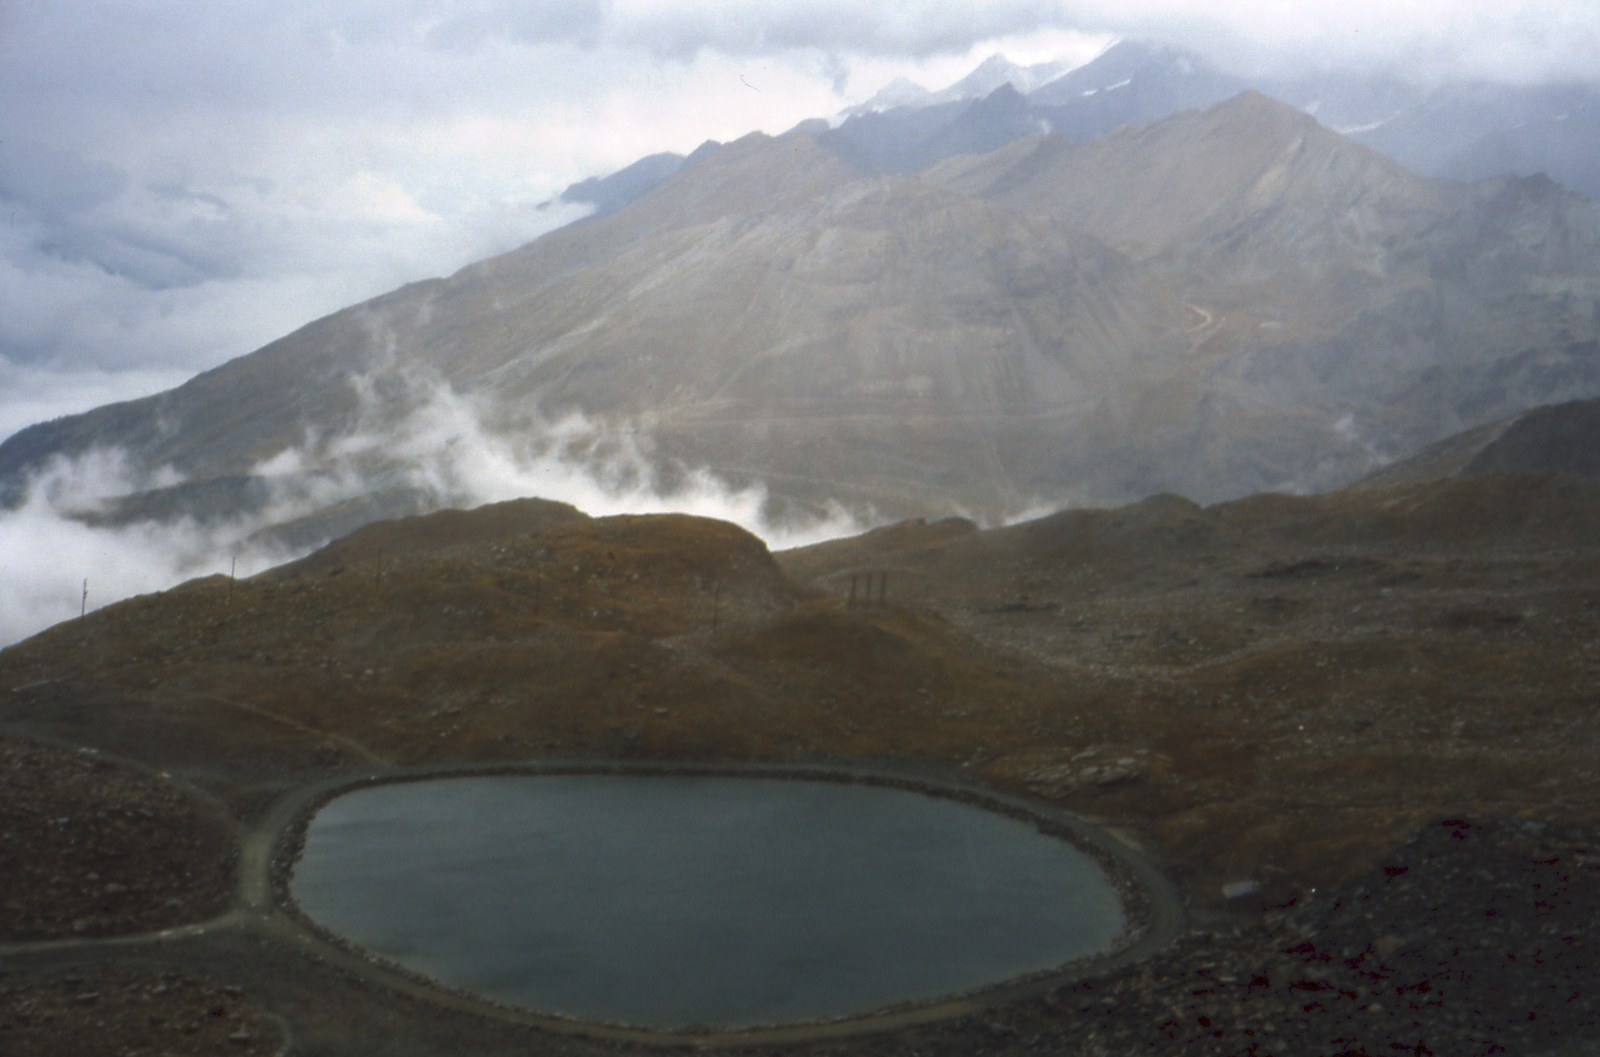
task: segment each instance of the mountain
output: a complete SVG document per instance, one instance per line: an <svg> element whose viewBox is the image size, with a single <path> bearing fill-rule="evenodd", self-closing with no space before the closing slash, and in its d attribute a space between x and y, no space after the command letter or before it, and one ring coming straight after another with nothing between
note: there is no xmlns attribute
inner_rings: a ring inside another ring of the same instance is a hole
<svg viewBox="0 0 1600 1057"><path fill-rule="evenodd" d="M945 89L931 93L927 102L936 103L986 97L1006 85L1024 95L1056 79L1069 69L1069 64L1055 60L1021 68L1001 55L997 54L988 58L965 77Z"/></svg>
<svg viewBox="0 0 1600 1057"><path fill-rule="evenodd" d="M1530 176L1542 173L1590 197L1600 198L1600 90L1582 83L1523 86L1451 82L1425 87L1391 76L1315 70L1296 76L1248 78L1221 71L1196 54L1153 41L1121 40L1087 63L1035 88L1016 75L1004 82L1026 98L1005 125L1018 137L1046 129L1069 140L1092 140L1125 125L1141 126L1189 109L1204 109L1246 90L1256 90L1313 115L1327 127L1364 144L1424 177L1470 181L1505 175ZM965 80L939 93L905 85L893 86L867 106L847 110L834 138L879 171L911 171L964 151L960 136L946 136L943 153L938 141L945 126L961 121L975 102L1002 86L995 72L1009 65L996 56Z"/></svg>
<svg viewBox="0 0 1600 1057"><path fill-rule="evenodd" d="M1249 90L1200 113L1187 112L1135 129L1128 126L1082 145L1056 135L1028 137L980 158L955 157L927 172L923 179L1036 215L1049 215L1088 231L1135 259L1156 258L1189 247L1226 243L1206 264L1254 270L1296 259L1321 271L1354 253L1366 263L1381 252L1380 240L1398 235L1412 239L1448 211L1440 191L1394 163L1331 132L1306 114ZM1264 262L1258 255L1275 252L1279 258Z"/></svg>
<svg viewBox="0 0 1600 1057"><path fill-rule="evenodd" d="M553 233L511 254L336 314L161 396L35 427L0 448L15 480L50 454L77 455L97 445L132 448L143 467L169 465L190 478L250 474L313 434L322 438L307 462L329 460L339 437L399 424L441 386L485 404L487 419L500 434L537 430L545 418L575 407L603 424L647 423L655 454L742 480L766 480L776 492L805 503L887 504L913 511L953 500L992 509L1029 502L1032 482L1014 482L1006 446L1040 443L1028 418L1067 412L1117 359L1156 344L1181 320L1162 304L1119 294L1125 261L1089 237L910 180L860 180L804 132L778 138L754 137L709 152L628 208ZM361 458L362 474L381 478L385 458L376 449ZM989 453L981 480L962 467L972 451Z"/></svg>
<svg viewBox="0 0 1600 1057"><path fill-rule="evenodd" d="M1022 139L982 158L952 158L923 174L930 181L1082 228L1146 265L1165 290L1188 305L1211 397L1250 398L1247 419L1272 409L1302 417L1316 405L1347 441L1324 445L1330 455L1356 441L1378 459L1407 452L1440 436L1523 407L1600 391L1593 298L1600 248L1600 212L1593 202L1540 178L1489 181L1467 190L1427 181L1263 95L1245 93L1199 114L1184 114L1079 145L1051 136Z"/></svg>
<svg viewBox="0 0 1600 1057"><path fill-rule="evenodd" d="M1014 87L1006 82L984 97L934 106L866 114L817 133L819 143L854 166L862 175L911 173L953 155L978 154L991 151L1018 138L1048 131L1048 124Z"/></svg>
<svg viewBox="0 0 1600 1057"><path fill-rule="evenodd" d="M1353 136L1419 172L1443 178L1473 180L1509 174L1527 176L1543 174L1594 199L1600 197L1600 89L1586 85L1559 85L1524 87L1469 83L1444 85L1391 102L1387 108L1370 108L1368 121Z"/></svg>
<svg viewBox="0 0 1600 1057"><path fill-rule="evenodd" d="M1154 43L1126 40L1118 42L1093 60L1028 93L1029 104L1050 110L1048 117L1053 131L1070 139L1092 139L1123 125L1142 125L1186 109L1203 109L1252 87L1246 80L1221 72L1197 56Z"/></svg>
<svg viewBox="0 0 1600 1057"><path fill-rule="evenodd" d="M1249 87L1246 82L1216 72L1196 58L1168 48L1127 41L1117 43L1089 63L1039 84L1049 68L1036 66L1020 71L997 55L960 82L940 92L911 93L905 84L892 85L867 105L844 111L845 120L823 137L824 143L866 172L912 172L956 154L982 153L1016 138L1047 132L1072 140L1089 140L1129 124L1143 124L1183 110L1210 106Z"/></svg>
<svg viewBox="0 0 1600 1057"><path fill-rule="evenodd" d="M1445 439L1371 475L1362 483L1389 484L1493 473L1556 474L1600 479L1600 398L1542 406Z"/></svg>
<svg viewBox="0 0 1600 1057"><path fill-rule="evenodd" d="M864 103L846 109L843 113L848 116L878 112L889 109L908 108L917 106L932 96L932 92L902 76L896 78Z"/></svg>
<svg viewBox="0 0 1600 1057"><path fill-rule="evenodd" d="M1542 179L1500 179L1463 187L1423 179L1276 100L1251 92L1083 143L1039 133L903 174L866 171L817 126L700 148L673 174L614 211L562 228L516 251L342 311L162 395L32 427L0 445L0 475L14 500L49 459L115 448L153 485L183 490L121 501L117 508L194 512L208 487L238 495L245 477L303 497L296 518L363 493L387 494L396 513L461 501L467 493L451 454L483 440L524 465L577 464L628 487L690 488L702 469L736 485L764 484L771 516L799 517L841 507L868 518L964 511L988 520L1070 502L1119 502L1169 490L1208 502L1264 490L1332 488L1449 434L1545 403L1600 394L1594 291L1600 288L1600 205ZM1008 86L964 106L1001 116L1023 113L1024 99Z"/></svg>
<svg viewBox="0 0 1600 1057"><path fill-rule="evenodd" d="M1459 179L1474 180L1509 172L1523 174L1541 173L1592 198L1600 198L1600 94L1590 93L1588 98L1567 110L1535 116L1510 128L1497 130L1462 148L1444 163L1441 170Z"/></svg>
<svg viewBox="0 0 1600 1057"><path fill-rule="evenodd" d="M1454 81L1425 87L1391 76L1314 70L1298 76L1247 78L1221 72L1197 55L1153 42L1123 40L1089 63L1028 94L1028 103L1056 132L1078 140L1103 135L1119 124L1142 125L1185 109L1205 108L1247 89L1255 89L1315 116L1320 122L1426 177L1471 181L1505 175L1532 176L1542 173L1592 198L1600 198L1600 91L1583 83L1520 86Z"/></svg>
<svg viewBox="0 0 1600 1057"><path fill-rule="evenodd" d="M570 185L558 197L562 202L592 205L594 209L593 216L603 215L622 207L674 175L685 162L684 156L668 152L649 155L608 176L591 178Z"/></svg>
<svg viewBox="0 0 1600 1057"><path fill-rule="evenodd" d="M943 90L931 91L904 78L897 78L864 103L846 109L843 113L846 117L875 113L900 108L917 108L986 97L1004 85L1022 94L1027 94L1059 77L1071 67L1064 61L1047 62L1025 67L1018 66L1000 54L994 54L985 60L969 74Z"/></svg>

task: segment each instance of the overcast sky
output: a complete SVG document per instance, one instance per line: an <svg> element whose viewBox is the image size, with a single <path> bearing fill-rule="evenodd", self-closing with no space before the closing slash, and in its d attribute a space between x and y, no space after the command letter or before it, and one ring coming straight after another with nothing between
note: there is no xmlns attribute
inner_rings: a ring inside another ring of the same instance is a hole
<svg viewBox="0 0 1600 1057"><path fill-rule="evenodd" d="M1458 76L1519 81L1600 78L1600 0L1342 0L1287 2L877 0L544 0L516 3L493 0L228 0L0 0L0 436L40 419L169 386L344 305L517 245L573 215L537 208L573 180L614 170L645 154L763 130L773 133L866 99L896 75L941 88L997 50L1019 62L1087 60L1119 35L1165 38L1237 71L1310 63L1360 64L1427 79Z"/></svg>

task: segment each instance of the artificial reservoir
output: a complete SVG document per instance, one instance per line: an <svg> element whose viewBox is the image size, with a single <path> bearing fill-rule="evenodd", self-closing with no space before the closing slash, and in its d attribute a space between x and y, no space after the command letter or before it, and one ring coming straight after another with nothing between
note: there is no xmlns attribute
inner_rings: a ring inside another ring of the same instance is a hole
<svg viewBox="0 0 1600 1057"><path fill-rule="evenodd" d="M700 1025L723 1028L832 1019L973 990L1106 952L1124 935L1126 920L1120 898L1094 858L1029 822L955 799L875 784L723 776L552 774L444 778L367 786L331 799L310 821L290 891L308 917L347 941L406 969L499 1002L581 1020L669 1029Z"/></svg>

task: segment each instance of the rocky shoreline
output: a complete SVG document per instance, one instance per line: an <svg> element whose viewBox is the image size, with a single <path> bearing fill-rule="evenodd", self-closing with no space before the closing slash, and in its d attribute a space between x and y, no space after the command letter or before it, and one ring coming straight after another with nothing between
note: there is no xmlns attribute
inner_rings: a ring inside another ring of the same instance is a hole
<svg viewBox="0 0 1600 1057"><path fill-rule="evenodd" d="M1556 827L1531 820L1452 820L1431 824L1387 857L1382 868L1258 921L1222 931L1190 933L1154 960L1124 973L1053 990L1038 1001L1004 1007L912 1034L861 1042L859 1049L811 1049L811 1054L1019 1055L1041 1053L1094 1057L1147 1053L1178 1057L1218 1054L1323 1057L1334 1054L1531 1055L1578 1057L1600 1051L1600 831Z"/></svg>

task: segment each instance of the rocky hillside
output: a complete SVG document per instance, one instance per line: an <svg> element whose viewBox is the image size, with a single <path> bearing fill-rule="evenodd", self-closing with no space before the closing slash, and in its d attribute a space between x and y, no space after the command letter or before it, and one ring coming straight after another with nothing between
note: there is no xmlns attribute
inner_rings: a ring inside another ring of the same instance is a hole
<svg viewBox="0 0 1600 1057"><path fill-rule="evenodd" d="M1220 1037L1238 1053L1265 1037L1274 1053L1413 1050L1542 1053L1596 1024L1592 926L1600 796L1594 691L1600 672L1600 489L1582 477L1486 474L1309 496L1261 496L1206 508L1170 495L1115 509L1076 510L987 532L962 519L907 524L776 556L733 525L687 517L593 518L538 500L375 525L295 564L236 582L217 576L107 607L0 652L0 818L1 904L0 1029L30 1052L82 1052L88 1038L189 1054L292 1038L309 1052L418 1054L528 1052L530 1029L361 981L359 962L334 964L238 909L229 874L249 857L234 847L296 789L403 765L530 760L871 761L916 773L961 776L1088 815L1152 856L1182 889L1196 930L1156 961L942 1024L809 1044L817 1054L1024 1052L1210 1052ZM537 1035L561 1053L615 1053L614 1043Z"/></svg>
<svg viewBox="0 0 1600 1057"><path fill-rule="evenodd" d="M1077 510L986 532L965 521L913 522L772 557L754 537L722 522L678 516L589 518L561 505L525 501L372 526L303 560L237 583L217 576L113 605L0 652L0 674L12 687L6 719L22 729L181 769L222 794L241 781L263 790L288 777L280 756L391 763L621 755L665 759L899 758L928 761L1124 820L1154 841L1183 882L1212 895L1237 874L1271 876L1304 888L1333 881L1431 813L1465 809L1581 815L1596 774L1588 760L1600 595L1593 550L1600 531L1600 491L1580 478L1488 474L1420 484L1360 488L1313 497L1261 496L1206 508L1169 495L1119 509Z"/></svg>

